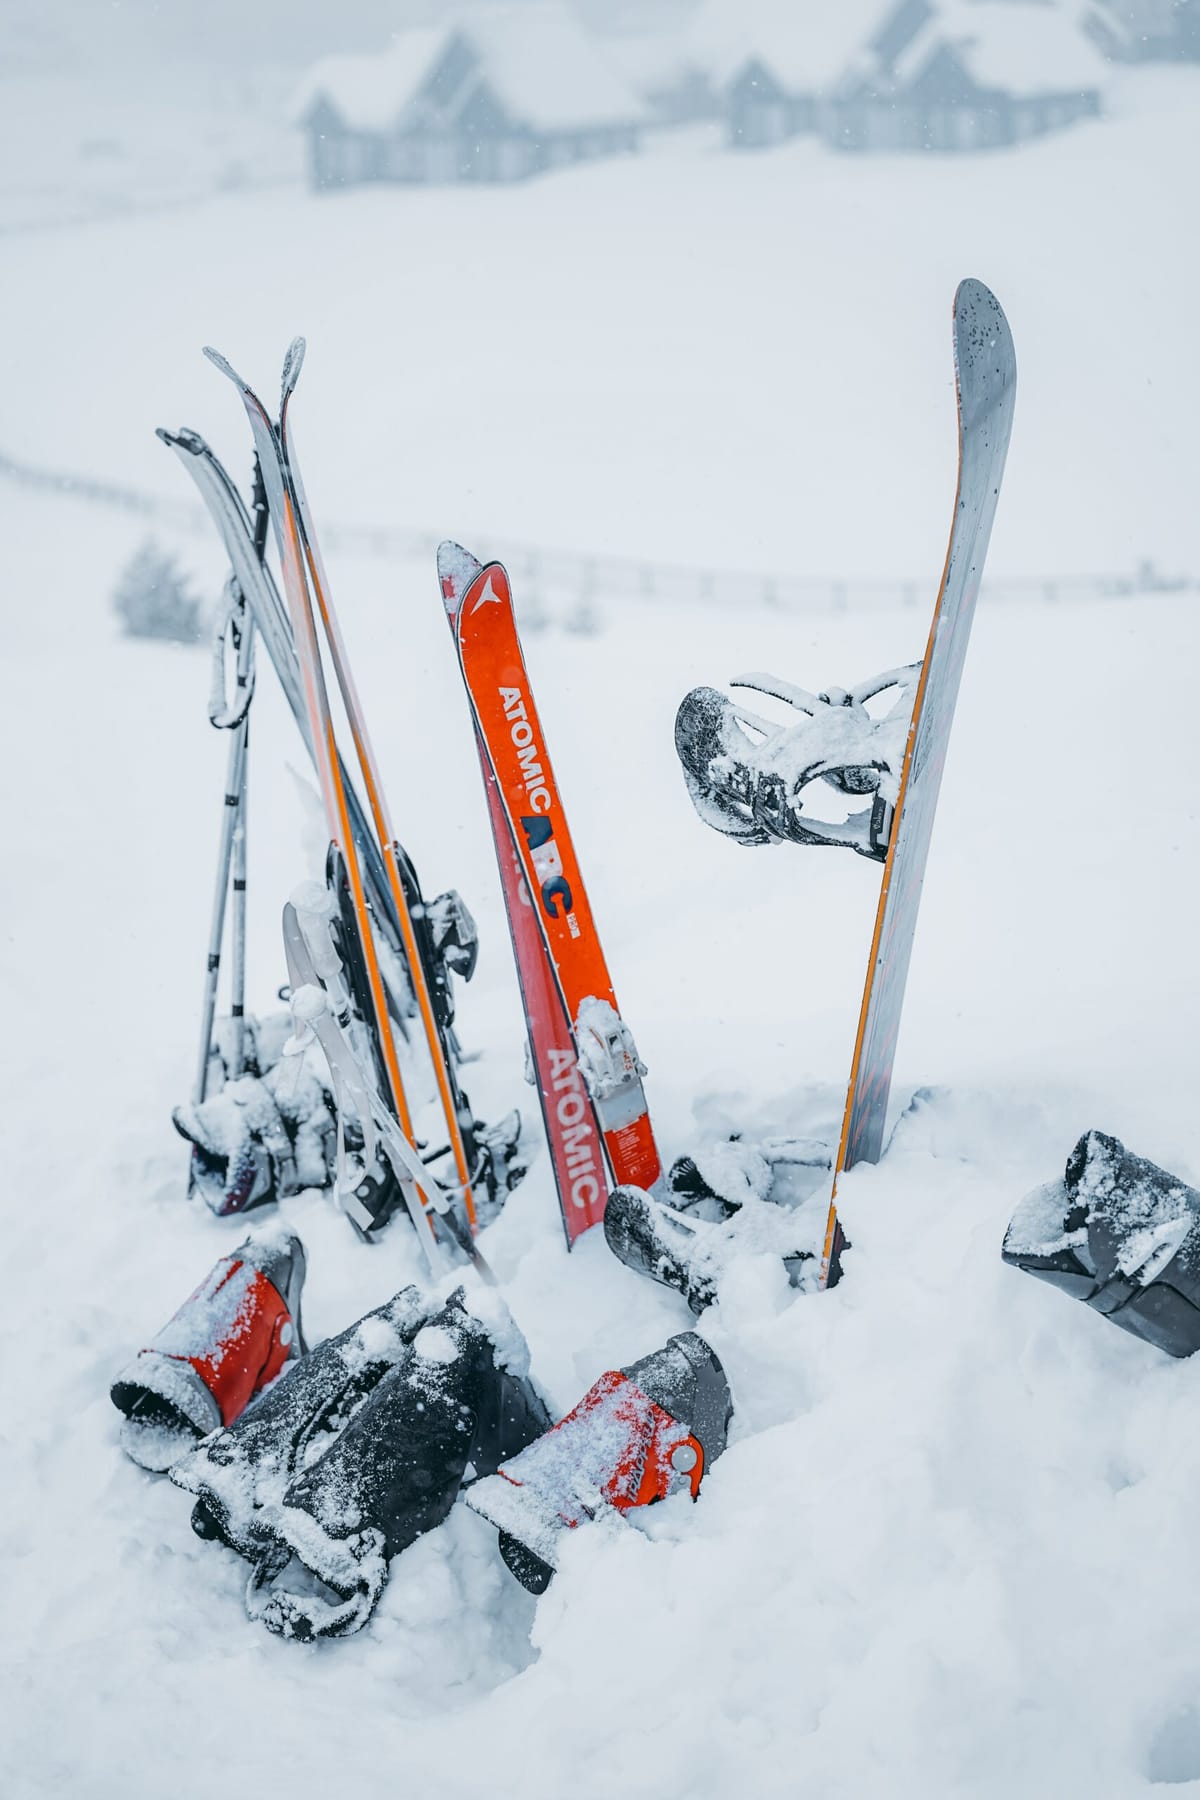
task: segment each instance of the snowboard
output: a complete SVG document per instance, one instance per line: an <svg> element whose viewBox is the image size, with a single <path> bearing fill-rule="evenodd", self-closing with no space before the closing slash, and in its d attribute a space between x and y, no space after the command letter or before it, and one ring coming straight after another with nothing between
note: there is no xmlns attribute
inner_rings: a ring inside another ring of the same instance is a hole
<svg viewBox="0 0 1200 1800"><path fill-rule="evenodd" d="M1016 382L1015 354L1009 325L996 297L978 280L962 281L953 302L953 335L959 442L958 482L949 545L915 697L869 955L823 1247L820 1280L823 1287L838 1280L843 1239L836 1204L838 1177L857 1163L877 1161L882 1151L895 1051L929 847L949 736L1009 444Z"/></svg>

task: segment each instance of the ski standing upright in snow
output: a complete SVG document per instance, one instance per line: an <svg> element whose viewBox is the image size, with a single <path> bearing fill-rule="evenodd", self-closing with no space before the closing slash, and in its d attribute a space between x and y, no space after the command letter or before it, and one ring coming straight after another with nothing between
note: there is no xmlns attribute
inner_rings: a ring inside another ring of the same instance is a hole
<svg viewBox="0 0 1200 1800"><path fill-rule="evenodd" d="M641 1078L646 1073L619 1010L551 764L520 645L507 575L498 563L483 567L456 545L445 544L438 554L442 590L474 718L497 854L526 1011L534 1069L548 1131L569 1243L603 1212L603 1190L597 1197L589 1181L580 1206L572 1173L572 1148L588 1119L584 1096L575 1084L581 1071L614 1180L660 1193L665 1180ZM558 1004L545 979L549 968ZM536 921L537 937L529 930L529 914Z"/></svg>

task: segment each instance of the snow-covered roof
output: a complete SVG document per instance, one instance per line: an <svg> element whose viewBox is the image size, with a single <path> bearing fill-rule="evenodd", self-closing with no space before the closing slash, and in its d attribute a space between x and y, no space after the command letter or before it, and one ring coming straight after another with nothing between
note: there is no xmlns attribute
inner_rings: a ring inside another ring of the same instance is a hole
<svg viewBox="0 0 1200 1800"><path fill-rule="evenodd" d="M760 61L788 90L799 93L829 93L847 72L869 59L869 45L885 19L894 11L896 0L705 0L689 34L689 43L722 86L734 78L751 60Z"/></svg>
<svg viewBox="0 0 1200 1800"><path fill-rule="evenodd" d="M319 100L329 103L350 129L383 133L395 129L455 37L464 38L474 57L459 86L457 98L463 101L483 83L513 120L546 131L638 120L644 109L632 86L611 66L594 40L561 8L544 0L530 0L525 4L464 11L448 26L404 31L380 54L328 57L316 65L303 82L294 104L294 115L302 119Z"/></svg>
<svg viewBox="0 0 1200 1800"><path fill-rule="evenodd" d="M561 6L535 1L509 8L490 6L486 12L464 20L461 29L480 53L482 79L513 117L532 126L551 130L637 120L645 110L635 91L606 58L600 45Z"/></svg>
<svg viewBox="0 0 1200 1800"><path fill-rule="evenodd" d="M331 105L348 126L359 130L381 132L391 129L430 70L448 35L443 28L422 28L399 32L387 49L377 54L347 54L325 57L315 64L301 84L293 102L293 116L300 120L321 99Z"/></svg>
<svg viewBox="0 0 1200 1800"><path fill-rule="evenodd" d="M1103 56L1083 30L1076 6L1047 4L1044 0L938 0L936 13L897 58L894 76L901 87L916 79L943 46L953 47L979 87L1015 94L1072 93L1103 88L1108 72Z"/></svg>

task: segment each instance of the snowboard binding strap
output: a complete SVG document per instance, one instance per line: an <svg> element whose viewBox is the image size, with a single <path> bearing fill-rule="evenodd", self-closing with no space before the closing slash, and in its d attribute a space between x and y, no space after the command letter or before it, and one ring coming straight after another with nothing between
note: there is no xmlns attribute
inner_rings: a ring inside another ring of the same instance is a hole
<svg viewBox="0 0 1200 1800"><path fill-rule="evenodd" d="M920 664L887 671L850 689L832 688L816 696L790 683L757 672L738 678L730 685L762 692L784 703L800 716L794 724L778 725L706 686L686 694L676 715L675 740L689 794L701 819L715 829L749 847L784 842L848 847L873 860L886 860L899 784L899 777ZM866 798L869 802L836 824L804 810L806 791L820 781L840 796ZM895 689L892 707L880 717L867 711L867 702Z"/></svg>

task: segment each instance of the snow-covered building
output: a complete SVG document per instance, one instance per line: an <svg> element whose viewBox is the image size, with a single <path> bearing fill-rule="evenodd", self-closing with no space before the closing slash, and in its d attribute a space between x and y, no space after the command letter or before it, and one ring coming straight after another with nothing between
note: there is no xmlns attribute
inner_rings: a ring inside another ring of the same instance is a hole
<svg viewBox="0 0 1200 1800"><path fill-rule="evenodd" d="M1200 0L1093 0L1086 17L1086 28L1105 55L1120 61L1200 60Z"/></svg>
<svg viewBox="0 0 1200 1800"><path fill-rule="evenodd" d="M727 70L722 84L730 143L737 148L767 147L802 133L816 133L836 148L884 151L902 149L961 151L1011 144L1100 112L1104 63L1071 10L1040 0L843 0L816 17L806 8L790 12L708 0L717 38L722 17L731 23L721 54Z"/></svg>
<svg viewBox="0 0 1200 1800"><path fill-rule="evenodd" d="M970 151L1012 145L1099 114L1106 72L1103 60L1071 11L1035 0L903 0L876 42L886 42L886 53L874 65L846 75L824 121L825 136L840 149Z"/></svg>
<svg viewBox="0 0 1200 1800"><path fill-rule="evenodd" d="M872 55L872 39L887 8L887 0L839 0L831 5L781 7L772 0L708 0L693 28L692 43L709 59L721 91L730 144L739 148L762 148L819 128L822 105L833 97L847 71Z"/></svg>
<svg viewBox="0 0 1200 1800"><path fill-rule="evenodd" d="M469 14L456 26L405 31L379 56L331 56L312 69L298 99L297 114L308 135L312 184L323 189L375 182L507 182L576 162L631 152L638 149L644 110L640 99L569 13L549 4L530 4Z"/></svg>

